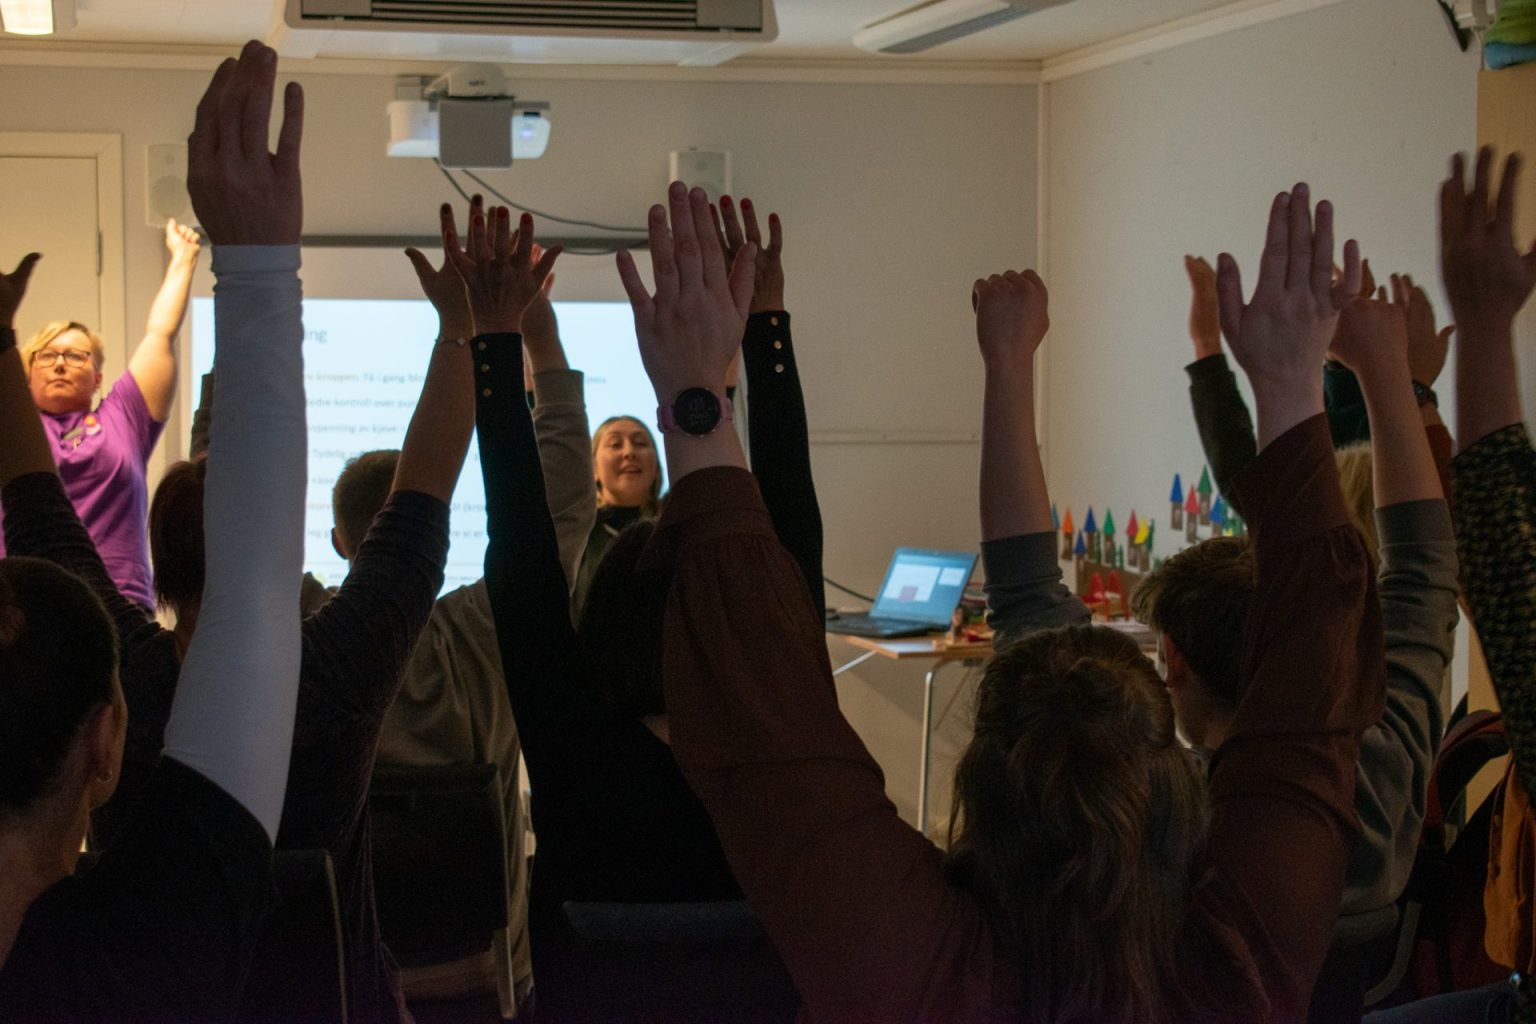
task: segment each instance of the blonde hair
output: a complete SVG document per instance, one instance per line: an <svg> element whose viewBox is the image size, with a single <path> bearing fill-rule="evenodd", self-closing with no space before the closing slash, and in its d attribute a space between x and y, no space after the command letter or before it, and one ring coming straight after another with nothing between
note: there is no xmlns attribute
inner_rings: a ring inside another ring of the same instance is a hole
<svg viewBox="0 0 1536 1024"><path fill-rule="evenodd" d="M96 370L100 371L105 359L105 351L103 339L86 325L73 321L62 320L50 323L37 332L20 350L29 374L36 355L68 331L78 331L86 337L90 345Z"/></svg>
<svg viewBox="0 0 1536 1024"><path fill-rule="evenodd" d="M1376 529L1372 447L1369 440L1352 444L1336 450L1335 456L1342 492L1353 522L1365 538L1368 551L1373 561L1377 558L1379 539Z"/></svg>
<svg viewBox="0 0 1536 1024"><path fill-rule="evenodd" d="M642 518L656 518L660 513L661 478L660 463L661 453L654 436L647 425L636 417L625 415L611 416L598 425L592 436L592 452L595 463L605 435L611 427L620 422L627 422L637 424L648 438L657 459L656 474L649 489L646 500L642 506ZM601 494L598 501L601 505Z"/></svg>

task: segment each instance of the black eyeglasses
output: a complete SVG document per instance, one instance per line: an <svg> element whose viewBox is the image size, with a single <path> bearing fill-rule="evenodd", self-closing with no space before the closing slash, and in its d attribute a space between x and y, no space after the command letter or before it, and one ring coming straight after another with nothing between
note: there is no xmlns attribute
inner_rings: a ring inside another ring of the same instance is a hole
<svg viewBox="0 0 1536 1024"><path fill-rule="evenodd" d="M34 358L35 364L44 368L52 368L62 358L68 367L76 368L83 367L92 360L92 353L80 350L71 349L61 350L46 349L37 353Z"/></svg>

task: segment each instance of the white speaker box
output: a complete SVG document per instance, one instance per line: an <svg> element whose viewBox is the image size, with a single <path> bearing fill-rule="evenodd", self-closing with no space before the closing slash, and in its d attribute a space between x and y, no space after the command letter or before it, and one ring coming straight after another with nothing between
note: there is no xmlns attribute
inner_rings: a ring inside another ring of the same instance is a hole
<svg viewBox="0 0 1536 1024"><path fill-rule="evenodd" d="M722 195L731 194L731 156L729 152L706 151L691 149L684 151L673 151L670 158L670 180L681 180L690 186L703 188L713 200L718 200Z"/></svg>
<svg viewBox="0 0 1536 1024"><path fill-rule="evenodd" d="M185 144L157 144L146 146L146 224L151 227L163 227L168 218L175 218L178 222L190 225L196 222L186 187L187 165L187 148Z"/></svg>

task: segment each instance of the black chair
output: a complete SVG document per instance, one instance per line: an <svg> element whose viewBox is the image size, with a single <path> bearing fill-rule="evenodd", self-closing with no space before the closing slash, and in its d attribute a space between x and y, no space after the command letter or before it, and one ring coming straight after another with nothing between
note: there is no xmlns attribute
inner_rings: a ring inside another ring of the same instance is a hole
<svg viewBox="0 0 1536 1024"><path fill-rule="evenodd" d="M369 798L372 821L372 860L378 918L385 943L404 969L450 963L492 949L495 933L507 927L508 892L506 836L499 771L496 765L461 764L422 768L379 766L374 771Z"/></svg>
<svg viewBox="0 0 1536 1024"><path fill-rule="evenodd" d="M334 868L328 852L278 850L274 855L274 872L281 901L261 936L236 1021L240 1024L347 1024L348 1014L346 997L343 937Z"/></svg>

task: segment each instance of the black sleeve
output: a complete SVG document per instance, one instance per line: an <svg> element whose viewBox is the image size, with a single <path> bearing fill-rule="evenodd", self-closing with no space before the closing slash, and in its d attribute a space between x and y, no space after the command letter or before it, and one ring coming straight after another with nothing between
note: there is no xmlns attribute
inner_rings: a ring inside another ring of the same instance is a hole
<svg viewBox="0 0 1536 1024"><path fill-rule="evenodd" d="M1235 480L1256 456L1257 448L1251 415L1238 389L1235 376L1230 369L1225 355L1217 354L1200 360L1185 368L1191 380L1190 393L1194 415L1203 449L1219 491L1234 510L1244 515Z"/></svg>
<svg viewBox="0 0 1536 1024"><path fill-rule="evenodd" d="M172 638L142 606L119 592L56 474L43 472L16 477L0 494L3 503L6 550L12 556L35 557L50 561L84 581L106 608L119 636L120 676L129 715L119 787L112 800L93 815L93 843L110 842L121 816L132 807L148 782L164 746L164 730L171 711L178 674Z"/></svg>
<svg viewBox="0 0 1536 1024"><path fill-rule="evenodd" d="M823 580L823 525L812 474L806 410L792 344L789 313L780 311L754 314L749 318L742 346L748 386L747 407L751 464L778 538L801 568L818 616L825 618L825 590Z"/></svg>
<svg viewBox="0 0 1536 1024"><path fill-rule="evenodd" d="M202 377L199 404L193 415L189 440L188 459L193 460L207 455L211 428L215 388L215 373L211 371Z"/></svg>
<svg viewBox="0 0 1536 1024"><path fill-rule="evenodd" d="M593 751L580 752L592 715L578 687L579 661L569 611L570 599L554 526L548 507L536 435L523 388L521 335L493 334L475 337L476 422L487 507L486 589L495 625L506 686L533 787L537 791L543 778L556 779L571 756L593 756Z"/></svg>
<svg viewBox="0 0 1536 1024"><path fill-rule="evenodd" d="M443 584L448 545L449 507L437 498L417 492L396 491L391 496L374 521L338 593L305 620L303 664L305 687L323 689L338 706L353 709L366 719L379 721L392 703L403 668L425 626Z"/></svg>
<svg viewBox="0 0 1536 1024"><path fill-rule="evenodd" d="M120 839L86 872L58 883L32 905L0 980L0 1017L11 1020L224 1022L233 1019L263 923L276 902L270 844L262 826L236 799L194 770L168 757L160 764Z"/></svg>

